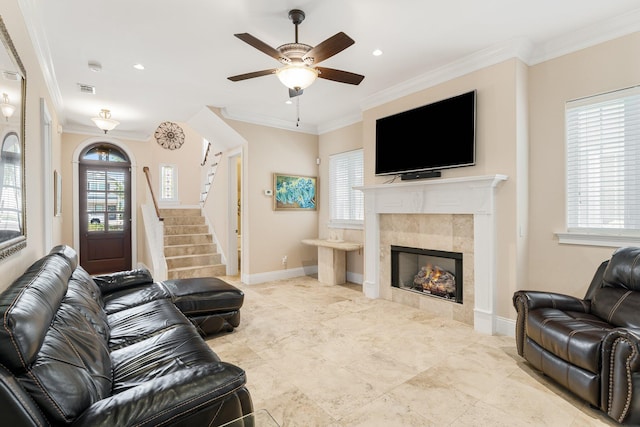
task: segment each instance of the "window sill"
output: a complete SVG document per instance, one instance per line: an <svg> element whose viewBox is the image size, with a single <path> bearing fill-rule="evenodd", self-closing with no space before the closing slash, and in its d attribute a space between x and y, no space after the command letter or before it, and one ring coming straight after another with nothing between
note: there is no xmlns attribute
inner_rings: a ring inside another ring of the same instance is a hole
<svg viewBox="0 0 640 427"><path fill-rule="evenodd" d="M597 233L562 232L564 233L555 233L558 238L560 244L567 244L593 246L615 247L634 246L640 246L640 236L629 236Z"/></svg>
<svg viewBox="0 0 640 427"><path fill-rule="evenodd" d="M364 228L364 223L344 222L336 221L332 221L334 222L329 222L327 226L331 229L350 229L363 230Z"/></svg>

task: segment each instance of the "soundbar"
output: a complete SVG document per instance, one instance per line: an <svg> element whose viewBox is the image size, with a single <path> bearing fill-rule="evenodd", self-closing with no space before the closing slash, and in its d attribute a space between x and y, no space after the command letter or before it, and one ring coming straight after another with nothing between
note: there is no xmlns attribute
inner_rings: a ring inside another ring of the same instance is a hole
<svg viewBox="0 0 640 427"><path fill-rule="evenodd" d="M422 172L406 173L401 175L401 179L402 181L409 180L424 179L433 178L440 178L441 176L441 171L424 171Z"/></svg>

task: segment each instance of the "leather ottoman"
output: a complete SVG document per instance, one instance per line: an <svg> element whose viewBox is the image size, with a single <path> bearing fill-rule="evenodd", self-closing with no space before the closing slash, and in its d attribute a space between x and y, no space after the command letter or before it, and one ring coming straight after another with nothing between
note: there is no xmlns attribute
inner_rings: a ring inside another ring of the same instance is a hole
<svg viewBox="0 0 640 427"><path fill-rule="evenodd" d="M237 288L218 278L212 277L203 277L201 278L193 278L169 280L161 282L170 293L172 301L198 329L203 336L224 332L230 332L240 324L240 311L244 298L243 292Z"/></svg>

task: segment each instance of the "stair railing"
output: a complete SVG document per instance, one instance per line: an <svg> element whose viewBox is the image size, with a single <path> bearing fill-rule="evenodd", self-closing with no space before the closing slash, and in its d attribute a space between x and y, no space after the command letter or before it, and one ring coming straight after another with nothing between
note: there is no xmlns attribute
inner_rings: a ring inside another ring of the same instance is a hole
<svg viewBox="0 0 640 427"><path fill-rule="evenodd" d="M212 160L212 164L210 165L206 175L205 180L202 191L200 197L200 205L204 206L210 192L211 187L216 174L217 170L223 152L216 152Z"/></svg>
<svg viewBox="0 0 640 427"><path fill-rule="evenodd" d="M164 253L164 224L151 184L151 179L149 169L146 165L143 169L148 183L147 190L147 201L151 200L152 203L147 202L141 206L142 215L145 231L145 241L150 259L152 274L155 280L160 281L168 279L168 269Z"/></svg>

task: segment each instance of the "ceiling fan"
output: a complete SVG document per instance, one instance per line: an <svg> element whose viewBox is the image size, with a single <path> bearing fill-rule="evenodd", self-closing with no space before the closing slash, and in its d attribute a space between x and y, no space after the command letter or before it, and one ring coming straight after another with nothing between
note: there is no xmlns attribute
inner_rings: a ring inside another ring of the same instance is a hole
<svg viewBox="0 0 640 427"><path fill-rule="evenodd" d="M304 11L297 9L293 9L287 14L295 26L295 42L283 44L277 48L273 48L255 37L247 33L234 34L236 37L282 63L284 67L262 70L229 77L227 78L234 82L272 74L276 74L280 81L289 88L289 96L293 97L301 95L304 89L313 83L317 77L347 84L357 85L364 79L363 75L330 68L315 66L319 63L335 55L356 42L343 32L338 33L322 42L315 47L298 42L298 26L305 18Z"/></svg>

